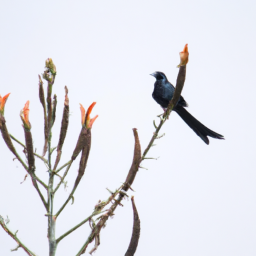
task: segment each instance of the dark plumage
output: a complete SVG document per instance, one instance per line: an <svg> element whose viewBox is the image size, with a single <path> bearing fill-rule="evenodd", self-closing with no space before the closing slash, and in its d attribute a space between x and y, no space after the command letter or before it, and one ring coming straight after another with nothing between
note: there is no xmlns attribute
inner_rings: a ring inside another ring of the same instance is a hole
<svg viewBox="0 0 256 256"><path fill-rule="evenodd" d="M177 104L174 108L173 111L175 111L187 124L207 145L209 144L209 140L207 136L218 139L223 139L225 138L221 135L211 130L205 126L201 123L188 112L184 107L186 107L189 105L187 103L181 95L180 98ZM161 105L162 108L166 109L168 106L169 102L172 98L175 90L174 86L170 83L164 73L160 72L156 72L150 75L154 76L156 79L156 81L154 85L154 90L152 95L154 99L157 103Z"/></svg>

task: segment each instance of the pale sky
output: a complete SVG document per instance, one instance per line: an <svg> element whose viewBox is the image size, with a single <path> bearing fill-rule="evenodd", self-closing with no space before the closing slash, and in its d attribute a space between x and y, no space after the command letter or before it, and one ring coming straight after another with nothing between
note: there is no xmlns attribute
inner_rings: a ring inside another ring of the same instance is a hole
<svg viewBox="0 0 256 256"><path fill-rule="evenodd" d="M90 215L99 199L106 200L109 195L106 189L115 190L124 182L132 161L134 144L132 128L138 129L142 150L146 147L154 131L153 120L163 111L151 96L155 80L150 74L156 71L163 71L171 82L175 84L178 71L179 53L187 42L190 54L185 85L182 95L189 104L188 111L209 128L225 136L223 141L211 139L209 147L190 129L176 113L172 113L162 130L165 135L149 153L148 157L161 157L157 160L147 160L142 163L148 170L140 169L129 195L134 195L141 222L141 235L136 255L206 256L256 256L256 186L255 157L256 153L255 88L255 10L255 1L163 1L159 0L137 1L120 1L2 1L0 8L1 53L0 62L1 77L0 96L11 93L5 108L5 116L9 132L24 142L24 136L19 114L26 101L30 99L30 116L34 145L41 154L43 146L43 111L38 98L38 75L44 71L45 60L51 56L57 68L57 76L53 91L58 97L57 117L53 130L53 145L57 146L64 99L64 86L68 85L70 102L70 124L60 166L69 160L74 148L81 128L79 102L86 108L94 101L98 102L91 115L99 115L92 128L92 146L85 174L75 194L75 203L68 205L57 221L56 233L58 237ZM19 230L18 238L38 255L48 255L48 249L46 212L30 180L20 184L26 172L5 145L1 136L0 145L1 178L0 183L0 215L10 219L9 228L13 231ZM114 255L124 255L129 245L132 230L133 214L130 200L123 202L124 206L118 208L114 217L101 232L101 243L95 255L99 256ZM89 235L90 225L86 224L60 242L56 255L75 256ZM79 156L67 176L68 191L61 187L55 198L55 213L63 203L72 189L78 171ZM24 251L10 252L17 243L0 228L1 255L26 255ZM46 182L48 176L45 166L36 159L37 167L36 173ZM22 156L21 146L14 144ZM92 249L92 243L85 255Z"/></svg>

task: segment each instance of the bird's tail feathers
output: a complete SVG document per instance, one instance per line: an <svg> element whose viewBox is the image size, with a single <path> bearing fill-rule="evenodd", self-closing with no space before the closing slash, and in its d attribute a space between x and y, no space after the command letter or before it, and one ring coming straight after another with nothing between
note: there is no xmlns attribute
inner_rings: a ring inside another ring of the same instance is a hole
<svg viewBox="0 0 256 256"><path fill-rule="evenodd" d="M209 144L209 140L207 136L218 139L224 139L224 136L215 132L211 130L205 126L195 118L185 109L181 106L177 106L176 105L175 110L178 114L187 124L207 145Z"/></svg>

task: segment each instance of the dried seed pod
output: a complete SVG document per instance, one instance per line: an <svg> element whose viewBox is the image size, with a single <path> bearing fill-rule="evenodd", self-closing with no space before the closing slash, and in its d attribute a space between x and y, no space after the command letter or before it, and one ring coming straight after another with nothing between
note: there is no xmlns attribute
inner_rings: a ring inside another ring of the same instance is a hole
<svg viewBox="0 0 256 256"><path fill-rule="evenodd" d="M135 142L134 153L133 161L130 169L125 182L123 189L125 191L127 191L132 184L134 180L138 170L141 159L141 148L139 139L138 135L137 130L135 127L133 130Z"/></svg>
<svg viewBox="0 0 256 256"><path fill-rule="evenodd" d="M61 127L60 133L59 140L57 148L57 155L54 167L54 169L55 171L60 160L62 151L62 146L63 146L67 131L69 122L69 107L68 90L66 86L65 85L65 90L66 94L65 97L63 113Z"/></svg>
<svg viewBox="0 0 256 256"><path fill-rule="evenodd" d="M140 235L140 221L137 209L134 201L134 197L132 197L131 200L132 200L132 204L134 217L133 230L131 240L129 246L125 255L126 256L133 256L135 254L137 247Z"/></svg>
<svg viewBox="0 0 256 256"><path fill-rule="evenodd" d="M82 152L79 166L78 175L75 182L74 187L74 188L77 187L81 179L84 174L85 170L89 155L91 144L91 130L89 129L86 134L84 146L82 150Z"/></svg>
<svg viewBox="0 0 256 256"><path fill-rule="evenodd" d="M24 129L25 138L27 154L28 162L29 166L29 170L30 172L34 172L35 170L35 160L33 150L33 141L31 131L26 129L27 128L23 127Z"/></svg>

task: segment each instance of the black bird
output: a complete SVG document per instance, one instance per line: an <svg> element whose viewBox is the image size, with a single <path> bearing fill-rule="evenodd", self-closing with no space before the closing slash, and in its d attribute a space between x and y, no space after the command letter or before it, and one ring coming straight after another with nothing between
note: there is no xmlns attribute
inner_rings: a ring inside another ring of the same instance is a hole
<svg viewBox="0 0 256 256"><path fill-rule="evenodd" d="M224 139L224 136L221 135L211 130L205 126L190 114L184 107L186 107L189 105L187 103L181 95L180 98L177 104L174 108L173 111L175 111L187 124L207 145L209 144L209 140L207 136L218 139ZM175 88L168 80L165 74L161 72L156 72L150 75L154 76L156 79L156 81L154 85L154 90L152 96L157 103L161 105L161 107L165 110L168 106L169 102L172 98L174 94Z"/></svg>

